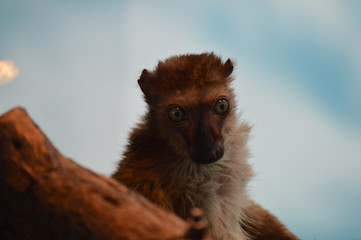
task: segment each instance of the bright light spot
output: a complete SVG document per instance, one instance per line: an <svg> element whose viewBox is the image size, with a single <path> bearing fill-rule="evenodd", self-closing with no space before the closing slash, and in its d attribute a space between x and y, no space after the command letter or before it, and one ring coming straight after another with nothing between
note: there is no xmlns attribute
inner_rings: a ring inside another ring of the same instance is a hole
<svg viewBox="0 0 361 240"><path fill-rule="evenodd" d="M3 60L5 61L0 61L0 85L6 84L10 82L16 77L18 76L19 72L19 71L12 61Z"/></svg>

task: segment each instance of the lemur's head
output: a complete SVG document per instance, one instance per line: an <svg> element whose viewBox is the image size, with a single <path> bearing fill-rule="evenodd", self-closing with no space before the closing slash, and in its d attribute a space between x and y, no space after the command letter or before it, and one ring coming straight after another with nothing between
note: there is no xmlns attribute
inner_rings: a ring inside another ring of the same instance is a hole
<svg viewBox="0 0 361 240"><path fill-rule="evenodd" d="M235 105L234 96L230 84L232 80L231 75L233 68L232 62L228 59L225 63L218 57L213 54L204 53L199 55L186 55L171 57L162 62L159 62L155 70L151 72L144 69L138 82L149 108L149 117L153 127L157 128L160 137L169 141L171 147L178 153L190 157L194 162L202 164L209 164L221 159L224 153L224 134L227 130L225 126L227 121L234 118Z"/></svg>

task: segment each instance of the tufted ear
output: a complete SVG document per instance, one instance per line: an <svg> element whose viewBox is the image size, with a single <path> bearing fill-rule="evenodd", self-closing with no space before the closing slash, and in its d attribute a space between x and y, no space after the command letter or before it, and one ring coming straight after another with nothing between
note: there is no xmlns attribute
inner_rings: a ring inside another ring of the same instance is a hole
<svg viewBox="0 0 361 240"><path fill-rule="evenodd" d="M151 81L151 73L146 69L144 69L139 79L138 80L138 84L140 87L142 91L146 97L149 97L151 91L152 85L150 81Z"/></svg>
<svg viewBox="0 0 361 240"><path fill-rule="evenodd" d="M232 62L229 58L225 63L223 67L224 74L228 77L233 71L234 67Z"/></svg>

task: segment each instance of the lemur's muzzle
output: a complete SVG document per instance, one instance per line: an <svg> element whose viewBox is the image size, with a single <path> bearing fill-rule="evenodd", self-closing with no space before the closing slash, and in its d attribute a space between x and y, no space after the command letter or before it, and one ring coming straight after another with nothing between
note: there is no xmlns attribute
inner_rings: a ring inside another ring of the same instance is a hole
<svg viewBox="0 0 361 240"><path fill-rule="evenodd" d="M219 146L218 144L213 144L213 146L196 146L194 150L189 152L189 154L192 160L197 163L204 164L208 164L216 162L218 160L223 157L224 151L224 150L223 146Z"/></svg>
<svg viewBox="0 0 361 240"><path fill-rule="evenodd" d="M223 157L224 151L223 143L219 140L215 140L214 134L212 134L212 130L208 123L203 122L197 129L192 139L193 141L189 141L190 146L188 146L188 151L191 158L194 162L202 164L208 164L213 163Z"/></svg>

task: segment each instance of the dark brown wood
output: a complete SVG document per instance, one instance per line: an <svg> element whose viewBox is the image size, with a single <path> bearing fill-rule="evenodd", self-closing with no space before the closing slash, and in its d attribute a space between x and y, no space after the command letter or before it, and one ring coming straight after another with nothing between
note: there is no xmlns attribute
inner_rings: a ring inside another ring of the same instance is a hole
<svg viewBox="0 0 361 240"><path fill-rule="evenodd" d="M93 172L77 164L60 153L34 123L23 109L16 108L0 117L0 239L160 239L181 239L188 231L189 224L172 214L160 209L138 194L129 190L124 186L114 180Z"/></svg>

